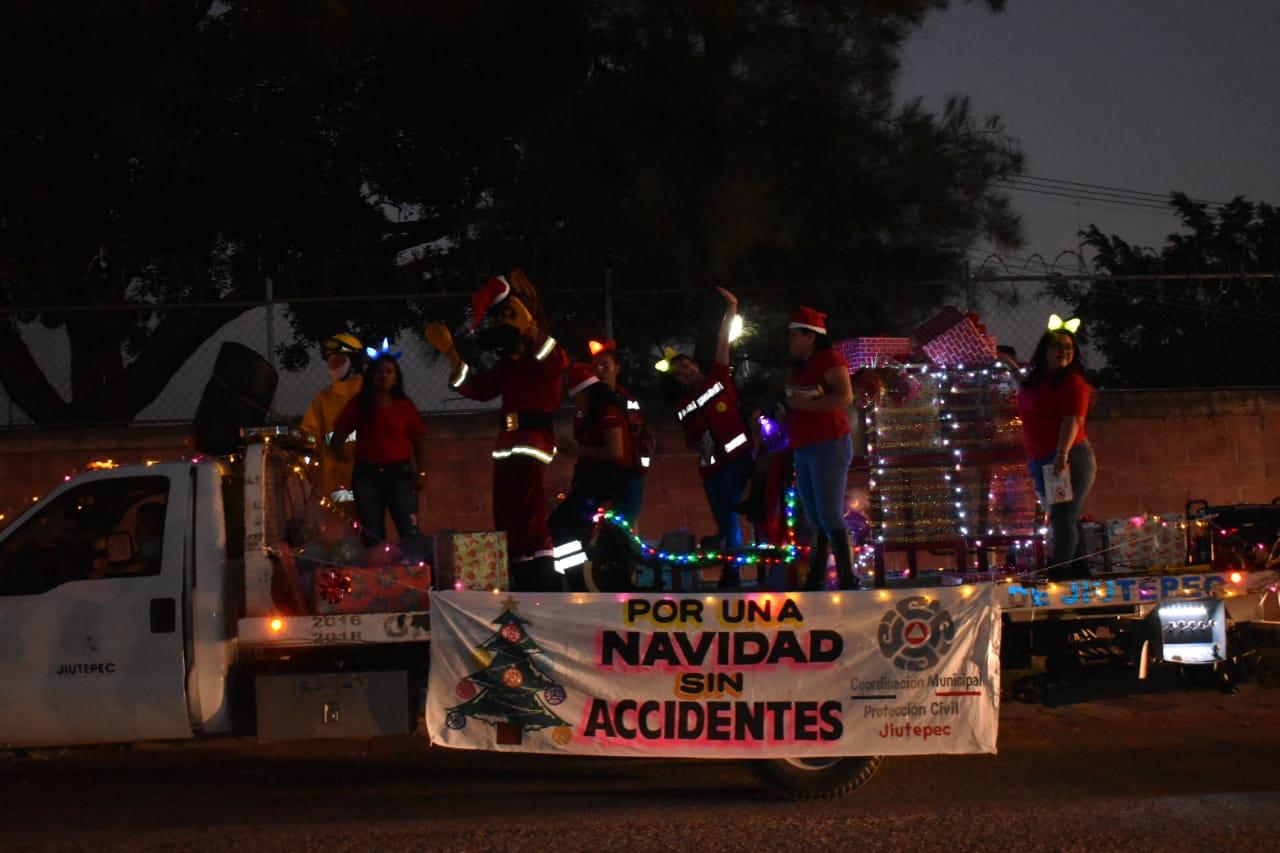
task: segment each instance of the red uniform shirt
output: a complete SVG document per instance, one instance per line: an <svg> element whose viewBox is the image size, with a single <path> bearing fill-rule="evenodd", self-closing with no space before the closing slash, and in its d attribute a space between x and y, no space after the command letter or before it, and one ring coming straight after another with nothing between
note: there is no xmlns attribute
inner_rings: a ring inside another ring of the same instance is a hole
<svg viewBox="0 0 1280 853"><path fill-rule="evenodd" d="M846 411L841 409L822 412L794 410L789 415L788 430L790 446L795 449L841 438L851 432ZM816 352L801 366L792 370L788 378L788 386L804 393L820 387L824 395L832 392L834 388L822 377L831 367L838 367L847 372L848 365L841 355L832 349L824 349Z"/></svg>
<svg viewBox="0 0 1280 853"><path fill-rule="evenodd" d="M584 446L595 447L602 447L606 445L605 432L611 429L620 429L623 439L623 464L591 459L581 459L577 464L578 468L588 469L595 468L612 473L630 472L632 448L626 416L615 406L607 405L593 421L584 425L585 412L575 412L574 433L576 440Z"/></svg>
<svg viewBox="0 0 1280 853"><path fill-rule="evenodd" d="M352 398L343 409L334 424L334 433L349 434L354 430L356 434L355 460L359 463L380 464L394 464L413 461L414 441L426 434L426 429L421 415L409 399L398 399L385 406L374 405L371 418L360 417L357 398Z"/></svg>
<svg viewBox="0 0 1280 853"><path fill-rule="evenodd" d="M651 441L646 438L645 426L639 401L620 384L615 390L626 406L626 419L629 427L632 465L633 470L639 474L647 473L654 450Z"/></svg>
<svg viewBox="0 0 1280 853"><path fill-rule="evenodd" d="M700 470L704 476L710 475L726 459L738 458L750 453L750 444L745 426L737 408L737 393L728 366L716 363L697 391L681 400L676 413L690 444L698 450L700 457Z"/></svg>
<svg viewBox="0 0 1280 853"><path fill-rule="evenodd" d="M1023 441L1029 460L1038 460L1055 455L1063 417L1071 416L1086 417L1093 389L1079 373L1067 375L1057 387L1051 387L1052 379L1047 379L1032 387L1023 387L1018 393L1018 406L1023 425ZM1082 422L1072 446L1086 440L1085 426Z"/></svg>
<svg viewBox="0 0 1280 853"><path fill-rule="evenodd" d="M491 370L484 372L473 371L468 367L456 391L471 399L486 401L501 397L501 412L504 417L504 427L500 428L495 445L495 456L513 448L529 447L543 454L552 454L555 448L554 434L550 425L527 428L520 425L518 415L524 413L552 415L558 410L563 391L562 374L569 363L568 353L548 336L542 335L532 340L526 339L524 353L518 358L502 357Z"/></svg>

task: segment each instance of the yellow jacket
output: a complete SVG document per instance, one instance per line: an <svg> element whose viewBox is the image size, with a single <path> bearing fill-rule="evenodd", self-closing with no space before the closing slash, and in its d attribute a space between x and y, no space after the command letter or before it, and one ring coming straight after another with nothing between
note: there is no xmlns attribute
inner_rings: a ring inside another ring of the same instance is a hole
<svg viewBox="0 0 1280 853"><path fill-rule="evenodd" d="M326 497L341 489L349 489L351 484L352 461L343 462L334 457L328 447L334 423L348 402L358 394L362 386L362 377L358 375L351 378L334 383L314 396L301 424L301 430L316 436L319 446L320 477L319 485ZM356 438L354 433L348 437L348 456L353 452L351 446Z"/></svg>

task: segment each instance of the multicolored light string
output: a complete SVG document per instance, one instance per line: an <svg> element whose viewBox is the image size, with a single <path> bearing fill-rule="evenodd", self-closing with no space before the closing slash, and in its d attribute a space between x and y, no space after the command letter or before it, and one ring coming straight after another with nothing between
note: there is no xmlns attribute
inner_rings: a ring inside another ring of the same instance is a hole
<svg viewBox="0 0 1280 853"><path fill-rule="evenodd" d="M786 544L780 545L761 543L741 549L720 550L716 549L696 549L691 552L668 551L651 546L637 535L628 521L619 514L611 510L603 510L597 514L597 518L612 525L625 533L639 560L644 564L657 565L686 566L690 568L702 568L730 561L740 566L760 564L769 565L788 565L797 559L803 549L796 542L796 515L797 493L793 486L787 490L785 498Z"/></svg>

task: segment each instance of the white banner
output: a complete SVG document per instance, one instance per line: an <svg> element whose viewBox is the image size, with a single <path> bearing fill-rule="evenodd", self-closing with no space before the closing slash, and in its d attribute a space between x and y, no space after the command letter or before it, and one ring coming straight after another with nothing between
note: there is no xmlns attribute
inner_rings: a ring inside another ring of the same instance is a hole
<svg viewBox="0 0 1280 853"><path fill-rule="evenodd" d="M1000 615L991 585L931 589L826 593L680 595L433 592L431 662L426 724L434 743L459 748L654 757L745 758L995 752L998 728Z"/></svg>

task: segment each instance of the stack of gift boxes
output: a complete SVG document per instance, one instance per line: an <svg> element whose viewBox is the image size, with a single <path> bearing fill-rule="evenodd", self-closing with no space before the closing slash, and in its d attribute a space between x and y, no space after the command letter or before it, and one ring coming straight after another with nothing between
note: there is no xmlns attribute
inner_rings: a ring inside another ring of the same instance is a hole
<svg viewBox="0 0 1280 853"><path fill-rule="evenodd" d="M1084 524L1084 550L1092 574L1120 573L1150 569L1177 567L1186 563L1185 520L1181 514L1171 513L1111 519L1101 523L1088 522Z"/></svg>

